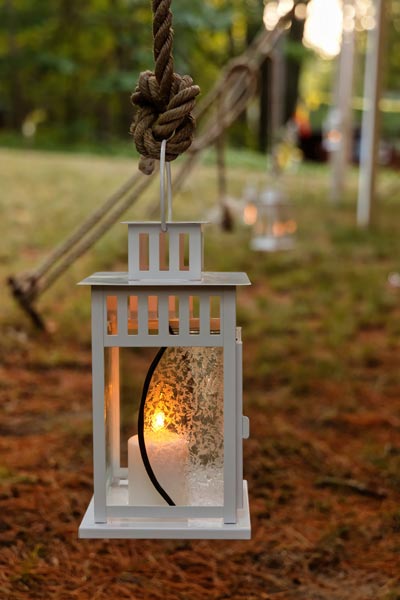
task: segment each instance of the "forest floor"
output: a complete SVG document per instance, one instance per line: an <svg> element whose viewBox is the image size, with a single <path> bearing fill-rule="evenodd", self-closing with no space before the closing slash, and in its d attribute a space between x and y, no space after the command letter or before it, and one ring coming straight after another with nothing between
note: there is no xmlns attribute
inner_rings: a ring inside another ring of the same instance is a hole
<svg viewBox="0 0 400 600"><path fill-rule="evenodd" d="M123 270L126 259L124 227L116 226L37 303L50 333L37 333L3 288L0 322L0 599L37 599L226 600L400 600L400 289L389 285L388 274L400 271L400 189L397 173L384 172L379 180L380 206L379 227L368 233L355 228L355 201L356 171L350 171L347 193L338 207L328 204L328 168L306 165L284 178L288 193L293 200L298 224L297 249L281 254L253 254L248 248L249 232L238 225L231 235L211 226L206 230L205 269L247 271L254 285L238 293L238 320L244 331L244 411L251 419L251 438L244 442L244 469L251 497L252 541L94 541L77 539L77 530L92 493L90 308L88 292L74 284L95 270ZM31 268L114 188L131 174L136 165L124 159L0 150L1 211L0 230L0 278ZM215 174L211 166L201 166L176 202L178 216L204 218L215 201ZM262 171L237 165L229 171L230 194L238 197L249 178L263 182ZM126 217L140 219L157 196L156 187ZM196 198L206 199L206 208L194 202Z"/></svg>

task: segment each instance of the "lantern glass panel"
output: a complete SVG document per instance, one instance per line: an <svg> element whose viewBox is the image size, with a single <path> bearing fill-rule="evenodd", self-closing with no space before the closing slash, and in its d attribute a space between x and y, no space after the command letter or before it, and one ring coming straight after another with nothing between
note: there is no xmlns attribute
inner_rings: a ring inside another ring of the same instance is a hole
<svg viewBox="0 0 400 600"><path fill-rule="evenodd" d="M151 376L144 406L144 441L151 468L157 481L177 506L223 506L224 442L223 347L167 347ZM155 355L155 348L126 348L110 347L105 349L105 393L106 459L108 498L110 504L121 503L136 506L167 505L152 484L144 467L138 439L138 419L144 381Z"/></svg>
<svg viewBox="0 0 400 600"><path fill-rule="evenodd" d="M181 348L167 348L153 376L147 395L144 418L144 435L146 444L154 454L154 473L159 481L165 481L166 492L175 480L176 500L172 498L176 504L202 505L206 504L221 505L223 501L223 349L219 347L201 347ZM177 472L176 478L168 463L168 455L164 461L161 455L164 446L174 453L173 463Z"/></svg>
<svg viewBox="0 0 400 600"><path fill-rule="evenodd" d="M143 366L144 359L142 350L140 354L137 348L106 347L104 351L105 355L105 407L106 443L106 456L107 470L111 473L113 479L121 475L121 470L128 467L127 443L130 436L137 433L137 426L140 396L141 392L141 381L136 377L132 377L132 373L138 373ZM151 349L145 349L144 351L148 356L147 360L151 360Z"/></svg>

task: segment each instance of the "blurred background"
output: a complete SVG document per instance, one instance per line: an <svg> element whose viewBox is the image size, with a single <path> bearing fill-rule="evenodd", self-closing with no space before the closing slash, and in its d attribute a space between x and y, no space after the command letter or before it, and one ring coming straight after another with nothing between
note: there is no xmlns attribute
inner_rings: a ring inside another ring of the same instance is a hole
<svg viewBox="0 0 400 600"><path fill-rule="evenodd" d="M244 339L244 411L251 421L251 438L244 443L245 477L249 482L253 535L250 542L77 540L77 529L92 493L91 353L90 298L76 283L94 271L126 271L126 230L118 221L158 218L158 178L137 174L138 157L129 130L134 114L130 99L141 71L153 68L150 2L143 0L3 0L0 6L0 276L3 284L0 307L0 593L2 599L51 599L224 600L400 600L400 181L400 0L278 0L173 0L175 72L190 74L203 91L197 102L199 151L188 152L171 164L176 186L173 206L175 219L205 219L205 270L247 271L253 286L238 293L238 320ZM225 79L234 58L247 65L257 77ZM209 117L203 108L210 98ZM230 92L220 98L220 87Z"/></svg>
<svg viewBox="0 0 400 600"><path fill-rule="evenodd" d="M89 0L84 3L72 0L51 2L4 0L0 8L0 33L1 51L0 74L0 143L44 148L85 147L102 151L132 151L127 137L132 113L129 96L134 89L139 73L152 66L152 51L150 35L151 15L146 0ZM307 3L299 2L287 34L277 47L275 60L280 61L278 82L273 91L281 107L271 124L269 106L271 59L266 59L260 70L260 96L229 134L231 144L265 152L275 130L297 114L305 135L307 129L317 138L321 135L324 122L334 102L335 76L343 29L355 32L354 82L352 102L354 136L360 128L367 33L376 23L376 9L373 0L358 0L344 5L338 0L312 0ZM291 0L265 2L261 0L225 1L174 0L175 62L177 72L190 74L201 87L203 95L211 88L222 68L232 58L242 53L251 42L264 22L266 28L272 30L280 17L293 7ZM400 4L395 0L386 1L384 100L382 107L382 138L396 155L400 131L399 112L399 54ZM323 160L323 156L306 149L308 157Z"/></svg>

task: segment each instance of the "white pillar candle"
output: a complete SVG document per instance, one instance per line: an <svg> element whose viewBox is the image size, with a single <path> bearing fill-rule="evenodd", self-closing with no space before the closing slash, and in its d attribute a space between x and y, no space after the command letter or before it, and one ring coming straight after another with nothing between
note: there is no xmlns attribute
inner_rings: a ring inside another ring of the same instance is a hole
<svg viewBox="0 0 400 600"><path fill-rule="evenodd" d="M150 432L145 434L146 449L150 464L156 477L160 484L176 505L187 505L187 478L188 448L186 440L175 433L163 429L156 432ZM155 488L148 476L141 457L138 436L134 435L128 441L128 482L129 504L136 506L163 506L167 504Z"/></svg>

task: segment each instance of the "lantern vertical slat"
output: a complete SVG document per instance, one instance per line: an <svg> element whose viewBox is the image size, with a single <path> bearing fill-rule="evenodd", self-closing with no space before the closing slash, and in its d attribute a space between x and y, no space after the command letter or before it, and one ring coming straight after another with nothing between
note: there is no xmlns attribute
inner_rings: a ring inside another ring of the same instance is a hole
<svg viewBox="0 0 400 600"><path fill-rule="evenodd" d="M201 229L193 228L189 236L189 271L191 274L191 279L197 279L201 278L202 260L202 234Z"/></svg>
<svg viewBox="0 0 400 600"><path fill-rule="evenodd" d="M119 367L120 369L119 358L119 347L110 347L111 359L111 363L110 367L111 371L111 381L112 387L110 391L111 408L110 413L110 437L111 463L112 471L118 475L116 476L121 476L120 457L120 431L119 427L120 419L120 399L119 394L120 384Z"/></svg>
<svg viewBox="0 0 400 600"><path fill-rule="evenodd" d="M160 235L157 229L149 232L149 269L150 273L157 273L159 270L159 266L160 244L159 246L160 239Z"/></svg>
<svg viewBox="0 0 400 600"><path fill-rule="evenodd" d="M168 240L168 232L161 232L159 235L159 260L160 270L167 271L169 268L168 253L169 255Z"/></svg>
<svg viewBox="0 0 400 600"><path fill-rule="evenodd" d="M129 267L129 271L130 279L134 279L136 275L136 277L140 270L141 265L140 264L141 251L140 246L140 237L135 235L133 228L128 228L128 250L131 260Z"/></svg>
<svg viewBox="0 0 400 600"><path fill-rule="evenodd" d="M236 345L235 343L236 353L236 396L237 432L236 434L238 439L243 438L243 425L242 420L243 402L242 393L243 385L242 366L243 356L242 358L243 351L241 339L236 339ZM236 495L239 509L243 506L243 487L241 483L243 479L243 444L239 443L237 446L237 461L236 466L237 470L236 481Z"/></svg>
<svg viewBox="0 0 400 600"><path fill-rule="evenodd" d="M169 265L170 273L172 277L176 276L180 270L181 262L180 235L170 235L169 240Z"/></svg>
<svg viewBox="0 0 400 600"><path fill-rule="evenodd" d="M107 521L106 507L106 440L104 412L104 360L103 337L103 329L101 326L106 302L102 292L97 290L93 290L92 295L92 374L93 388L92 392L93 416L93 430L97 433L93 437L93 460L94 482L94 509L95 521L99 523Z"/></svg>
<svg viewBox="0 0 400 600"><path fill-rule="evenodd" d="M178 268L180 272L185 270L185 235L180 233L176 236L178 240L178 249L179 247L178 254L178 262L179 266Z"/></svg>
<svg viewBox="0 0 400 600"><path fill-rule="evenodd" d="M169 335L169 298L168 294L164 292L160 292L158 298L158 312L159 334L162 335Z"/></svg>
<svg viewBox="0 0 400 600"><path fill-rule="evenodd" d="M235 340L236 319L235 300L235 294L231 291L227 290L223 292L223 304L222 313L225 329L223 338L224 360L223 362L224 366L224 523L235 523L237 518L236 477L236 463L237 459L236 450L236 423L237 419L236 410L236 380L233 376L235 372L236 361Z"/></svg>
<svg viewBox="0 0 400 600"><path fill-rule="evenodd" d="M189 335L190 327L190 322L189 299L189 295L185 293L180 295L179 312L179 329L180 335L185 336Z"/></svg>
<svg viewBox="0 0 400 600"><path fill-rule="evenodd" d="M117 293L117 316L118 330L119 334L126 335L128 331L128 304L126 300L126 295Z"/></svg>
<svg viewBox="0 0 400 600"><path fill-rule="evenodd" d="M148 308L147 299L142 293L138 297L138 337L146 336L148 332Z"/></svg>
<svg viewBox="0 0 400 600"><path fill-rule="evenodd" d="M204 336L206 337L210 335L210 298L208 294L200 296L200 309L199 313L200 321L200 335Z"/></svg>

